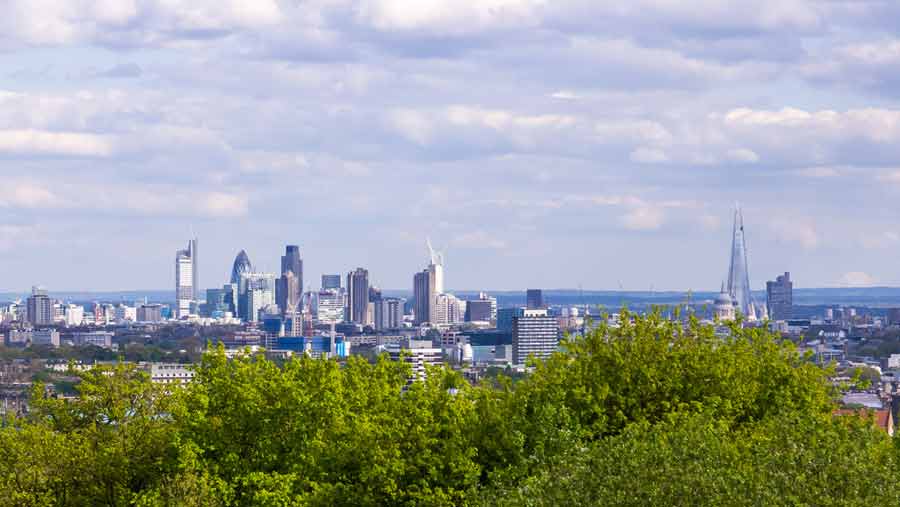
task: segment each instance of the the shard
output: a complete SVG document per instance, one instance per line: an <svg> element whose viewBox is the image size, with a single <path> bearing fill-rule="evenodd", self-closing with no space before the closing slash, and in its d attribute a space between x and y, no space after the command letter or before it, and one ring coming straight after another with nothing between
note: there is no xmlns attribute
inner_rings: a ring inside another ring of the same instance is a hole
<svg viewBox="0 0 900 507"><path fill-rule="evenodd" d="M740 208L736 205L734 215L733 236L732 240L731 255L727 285L727 289L734 301L735 309L748 320L755 320L756 314L750 289L746 246L742 214Z"/></svg>

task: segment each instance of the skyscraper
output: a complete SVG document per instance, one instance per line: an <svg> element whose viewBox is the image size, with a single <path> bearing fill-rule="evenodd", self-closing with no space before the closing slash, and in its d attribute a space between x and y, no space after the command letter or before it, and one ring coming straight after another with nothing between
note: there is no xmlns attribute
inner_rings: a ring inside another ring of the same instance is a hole
<svg viewBox="0 0 900 507"><path fill-rule="evenodd" d="M358 268L348 273L346 278L347 298L347 310L345 316L348 322L361 325L365 325L368 319L369 288L368 275L368 271L362 268Z"/></svg>
<svg viewBox="0 0 900 507"><path fill-rule="evenodd" d="M189 241L187 249L176 251L175 268L176 302L176 317L181 318L190 314L192 302L199 301L199 288L197 284L196 258L196 253L197 239Z"/></svg>
<svg viewBox="0 0 900 507"><path fill-rule="evenodd" d="M341 288L341 276L338 274L326 274L322 275L322 279L321 286L322 290L339 289Z"/></svg>
<svg viewBox="0 0 900 507"><path fill-rule="evenodd" d="M524 364L530 355L540 359L548 357L558 348L559 340L559 326L557 318L548 316L546 309L525 309L522 316L513 317L512 343L514 364Z"/></svg>
<svg viewBox="0 0 900 507"><path fill-rule="evenodd" d="M253 272L252 265L245 250L241 250L236 257L233 264L231 279L231 283L240 286L241 276L244 273Z"/></svg>
<svg viewBox="0 0 900 507"><path fill-rule="evenodd" d="M415 325L421 325L425 323L439 324L437 319L435 301L436 296L444 293L443 255L433 249L429 239L427 245L429 252L429 264L422 272L414 275L413 289L415 301L414 311L415 315Z"/></svg>
<svg viewBox="0 0 900 507"><path fill-rule="evenodd" d="M374 325L377 330L382 330L397 329L401 327L403 322L403 300L399 298L391 298L389 297L380 299L374 303L375 307Z"/></svg>
<svg viewBox="0 0 900 507"><path fill-rule="evenodd" d="M767 287L767 306L770 319L774 321L791 319L792 315L792 283L789 272L786 272L782 275L777 276L775 281L768 281L766 285Z"/></svg>
<svg viewBox="0 0 900 507"><path fill-rule="evenodd" d="M420 326L430 321L430 310L432 302L432 292L430 286L430 278L428 270L414 274L414 325Z"/></svg>
<svg viewBox="0 0 900 507"><path fill-rule="evenodd" d="M747 320L755 320L756 316L755 308L752 299L749 280L746 246L743 221L741 209L736 206L734 214L734 221L730 263L727 284L727 290L734 300L736 308Z"/></svg>
<svg viewBox="0 0 900 507"><path fill-rule="evenodd" d="M27 298L26 319L34 326L44 326L53 324L53 306L46 290L40 287L33 287L32 291L32 295Z"/></svg>
<svg viewBox="0 0 900 507"><path fill-rule="evenodd" d="M275 305L275 275L271 273L257 273L250 272L241 274L241 281L239 287L239 312L242 319L248 322L257 322L260 310L264 309L271 305Z"/></svg>
<svg viewBox="0 0 900 507"><path fill-rule="evenodd" d="M281 308L282 312L294 311L298 309L302 298L303 288L303 267L298 245L287 245L285 255L281 257L281 277L278 284L277 304Z"/></svg>
<svg viewBox="0 0 900 507"><path fill-rule="evenodd" d="M545 308L544 303L543 297L541 289L527 289L526 294L526 309L540 309Z"/></svg>

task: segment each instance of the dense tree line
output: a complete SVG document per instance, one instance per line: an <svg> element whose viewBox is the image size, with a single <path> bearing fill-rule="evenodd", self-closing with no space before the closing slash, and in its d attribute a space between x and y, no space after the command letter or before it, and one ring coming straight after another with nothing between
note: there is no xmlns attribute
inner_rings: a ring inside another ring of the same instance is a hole
<svg viewBox="0 0 900 507"><path fill-rule="evenodd" d="M204 356L194 383L183 389L151 384L143 373L124 365L84 373L75 402L45 396L36 385L31 413L0 428L0 505L266 506L323 505L900 505L900 481L894 476L900 457L888 436L864 418L833 416L835 393L827 371L798 356L793 346L760 329L733 328L730 338L717 337L712 328L695 323L686 329L657 315L625 317L621 328L599 327L584 338L565 342L563 350L514 383L500 374L479 386L469 386L458 373L438 368L429 373L428 380L407 386L408 369L401 363L350 358L346 364L300 357L280 365L252 355L229 361L221 350Z"/></svg>

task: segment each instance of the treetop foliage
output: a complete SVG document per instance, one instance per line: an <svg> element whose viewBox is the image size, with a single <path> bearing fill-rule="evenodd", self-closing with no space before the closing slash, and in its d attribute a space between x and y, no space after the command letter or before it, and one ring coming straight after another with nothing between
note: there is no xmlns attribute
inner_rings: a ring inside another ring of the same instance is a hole
<svg viewBox="0 0 900 507"><path fill-rule="evenodd" d="M582 338L565 340L560 351L515 382L501 375L473 387L451 369L431 368L426 381L408 385L409 365L382 357L373 363L354 356L344 363L300 357L279 364L251 354L228 360L221 349L204 355L193 383L185 388L151 384L145 374L125 364L84 372L74 401L47 397L40 383L34 386L31 410L26 417L7 420L0 430L0 505L212 506L377 505L822 505L898 504L900 490L891 476L900 456L888 437L869 422L855 417L834 417L836 393L827 371L799 356L793 346L761 329L732 328L728 339L695 322L686 327L655 315L641 316L624 313L621 328L601 325Z"/></svg>

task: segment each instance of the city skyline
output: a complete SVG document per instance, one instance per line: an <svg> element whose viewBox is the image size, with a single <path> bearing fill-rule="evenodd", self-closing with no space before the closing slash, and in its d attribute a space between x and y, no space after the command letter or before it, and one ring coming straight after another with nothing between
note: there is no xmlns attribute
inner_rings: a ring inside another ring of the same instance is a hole
<svg viewBox="0 0 900 507"><path fill-rule="evenodd" d="M132 2L34 2L11 0L0 23L0 142L0 251L5 258L1 290L25 291L36 282L62 290L158 289L170 286L171 255L187 237L201 237L204 288L229 267L235 251L245 247L262 270L279 273L278 253L288 242L301 244L307 279L364 265L380 287L406 288L411 267L419 267L421 238L429 236L447 253L446 266L455 273L450 289L557 287L717 290L722 277L722 250L727 249L730 202L744 202L754 289L786 270L804 287L876 285L900 286L900 268L891 257L900 243L900 170L900 106L894 85L897 35L884 21L900 15L900 6L879 2L714 2L706 9L678 2L542 2L526 0L475 2L436 0L414 9L383 0L360 2Z"/></svg>

